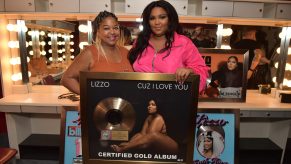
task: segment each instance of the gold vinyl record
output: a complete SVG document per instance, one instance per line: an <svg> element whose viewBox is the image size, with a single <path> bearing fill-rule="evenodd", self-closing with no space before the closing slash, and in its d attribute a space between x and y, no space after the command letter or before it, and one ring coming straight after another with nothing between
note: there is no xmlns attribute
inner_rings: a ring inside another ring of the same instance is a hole
<svg viewBox="0 0 291 164"><path fill-rule="evenodd" d="M121 98L117 97L109 97L102 100L96 105L95 110L93 116L93 118L96 128L101 131L102 130L122 130L131 131L134 126L136 118L135 113L135 112L132 105L127 101Z"/></svg>

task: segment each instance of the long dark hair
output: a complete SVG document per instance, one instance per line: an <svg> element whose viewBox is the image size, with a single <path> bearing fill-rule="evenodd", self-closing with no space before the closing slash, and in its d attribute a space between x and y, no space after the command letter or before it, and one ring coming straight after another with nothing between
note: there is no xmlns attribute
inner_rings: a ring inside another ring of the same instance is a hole
<svg viewBox="0 0 291 164"><path fill-rule="evenodd" d="M233 70L231 71L236 71L241 70L241 66L239 62L237 57L235 56L230 56L229 58L228 56L227 62L222 62L222 65L221 63L219 67L218 65L219 70L225 72L226 71L230 71L228 68L227 64L230 59L232 58L236 61L237 65L237 67Z"/></svg>
<svg viewBox="0 0 291 164"><path fill-rule="evenodd" d="M210 131L206 132L207 133L203 136L206 138L212 141L212 145L211 149L213 152L213 140L212 131Z"/></svg>
<svg viewBox="0 0 291 164"><path fill-rule="evenodd" d="M139 33L138 37L137 38L135 46L130 50L129 55L128 57L131 64L133 64L137 58L139 58L141 54L149 44L149 42L150 36L152 32L149 22L151 12L153 8L158 7L162 8L166 11L168 18L169 22L168 23L168 30L165 34L166 38L165 48L160 51L162 52L168 50L172 47L172 44L175 31L176 32L180 34L182 33L182 30L180 25L179 24L179 20L178 15L175 9L169 2L162 0L158 1L154 1L150 3L150 4L146 6L142 14L143 21L142 23L143 27L143 31ZM170 52L165 56L166 58L170 53Z"/></svg>

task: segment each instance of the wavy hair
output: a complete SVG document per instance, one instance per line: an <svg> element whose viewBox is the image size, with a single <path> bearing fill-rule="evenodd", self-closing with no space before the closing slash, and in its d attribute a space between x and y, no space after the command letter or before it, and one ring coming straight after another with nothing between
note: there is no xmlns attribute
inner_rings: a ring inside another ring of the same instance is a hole
<svg viewBox="0 0 291 164"><path fill-rule="evenodd" d="M166 56L162 57L164 58L170 55L170 48L171 50L174 34L176 32L180 34L182 33L181 25L180 27L179 22L179 20L178 15L174 7L168 2L163 0L158 0L160 1L154 1L147 5L144 10L142 14L143 21L142 23L143 27L143 31L139 33L136 42L134 46L130 51L128 57L131 64L132 64L138 59L149 44L150 35L152 34L152 31L149 23L151 12L153 8L158 7L162 8L166 11L168 18L169 22L168 23L168 29L165 34L166 39L165 48L160 51L163 52L169 50Z"/></svg>

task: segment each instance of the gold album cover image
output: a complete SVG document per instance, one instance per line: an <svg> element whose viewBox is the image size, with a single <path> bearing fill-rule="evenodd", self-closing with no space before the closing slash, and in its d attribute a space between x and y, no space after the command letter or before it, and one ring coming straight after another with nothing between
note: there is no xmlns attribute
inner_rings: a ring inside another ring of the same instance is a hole
<svg viewBox="0 0 291 164"><path fill-rule="evenodd" d="M163 117L158 111L158 105L156 100L151 99L150 101L149 99L148 105L146 109L148 113L144 120L143 125L139 132L135 133L130 139L128 142L122 142L118 144L111 145L111 147L114 151L115 152L119 153L124 152L130 152L130 150L135 149L136 152L137 150L136 149L144 150L144 152L148 152L163 153L175 154L179 151L178 145L175 140L174 140L169 136L167 134L167 127L165 121ZM147 156L151 157L151 155Z"/></svg>
<svg viewBox="0 0 291 164"><path fill-rule="evenodd" d="M173 129L173 127L168 127L166 123L166 118L169 126L173 126L169 122L168 117L160 107L166 106L158 103L164 102L158 98L150 98L141 104L144 106L140 108L144 113L140 113L137 120L135 111L131 103L120 97L110 97L101 100L96 106L93 114L93 118L96 131L100 135L99 137L100 147L109 152L103 153L98 153L98 156L107 158L112 157L147 160L148 159L172 159L176 160L179 159L178 153L182 143L178 144L178 138L168 134L169 133L168 129Z"/></svg>

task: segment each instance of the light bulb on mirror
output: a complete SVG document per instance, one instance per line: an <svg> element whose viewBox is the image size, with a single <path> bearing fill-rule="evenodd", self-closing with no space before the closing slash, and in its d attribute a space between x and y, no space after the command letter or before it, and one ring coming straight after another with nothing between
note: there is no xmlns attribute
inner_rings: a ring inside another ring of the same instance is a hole
<svg viewBox="0 0 291 164"><path fill-rule="evenodd" d="M17 31L17 29L15 30L15 25L13 24L7 24L6 27L7 30L11 32L14 31Z"/></svg>
<svg viewBox="0 0 291 164"><path fill-rule="evenodd" d="M40 33L41 36L44 36L45 34L44 30L43 32L42 30Z"/></svg>
<svg viewBox="0 0 291 164"><path fill-rule="evenodd" d="M9 41L8 43L8 47L11 48L19 48L19 42L17 41Z"/></svg>
<svg viewBox="0 0 291 164"><path fill-rule="evenodd" d="M45 47L46 43L45 41L41 41L40 43L43 47L44 45Z"/></svg>
<svg viewBox="0 0 291 164"><path fill-rule="evenodd" d="M291 65L288 63L286 63L285 70L287 71L291 71Z"/></svg>
<svg viewBox="0 0 291 164"><path fill-rule="evenodd" d="M13 74L11 77L11 80L14 81L18 81L22 79L22 74L20 73L15 73L17 74Z"/></svg>
<svg viewBox="0 0 291 164"><path fill-rule="evenodd" d="M88 33L88 26L83 24L80 24L78 28L79 31L83 33Z"/></svg>
<svg viewBox="0 0 291 164"><path fill-rule="evenodd" d="M45 56L46 55L46 51L41 51L41 55Z"/></svg>
<svg viewBox="0 0 291 164"><path fill-rule="evenodd" d="M289 80L285 78L284 78L283 82L283 86L291 87L291 80Z"/></svg>
<svg viewBox="0 0 291 164"><path fill-rule="evenodd" d="M272 82L276 83L276 77L273 77L272 80Z"/></svg>
<svg viewBox="0 0 291 164"><path fill-rule="evenodd" d="M231 28L226 28L222 30L222 36L228 36L232 35L233 31Z"/></svg>

